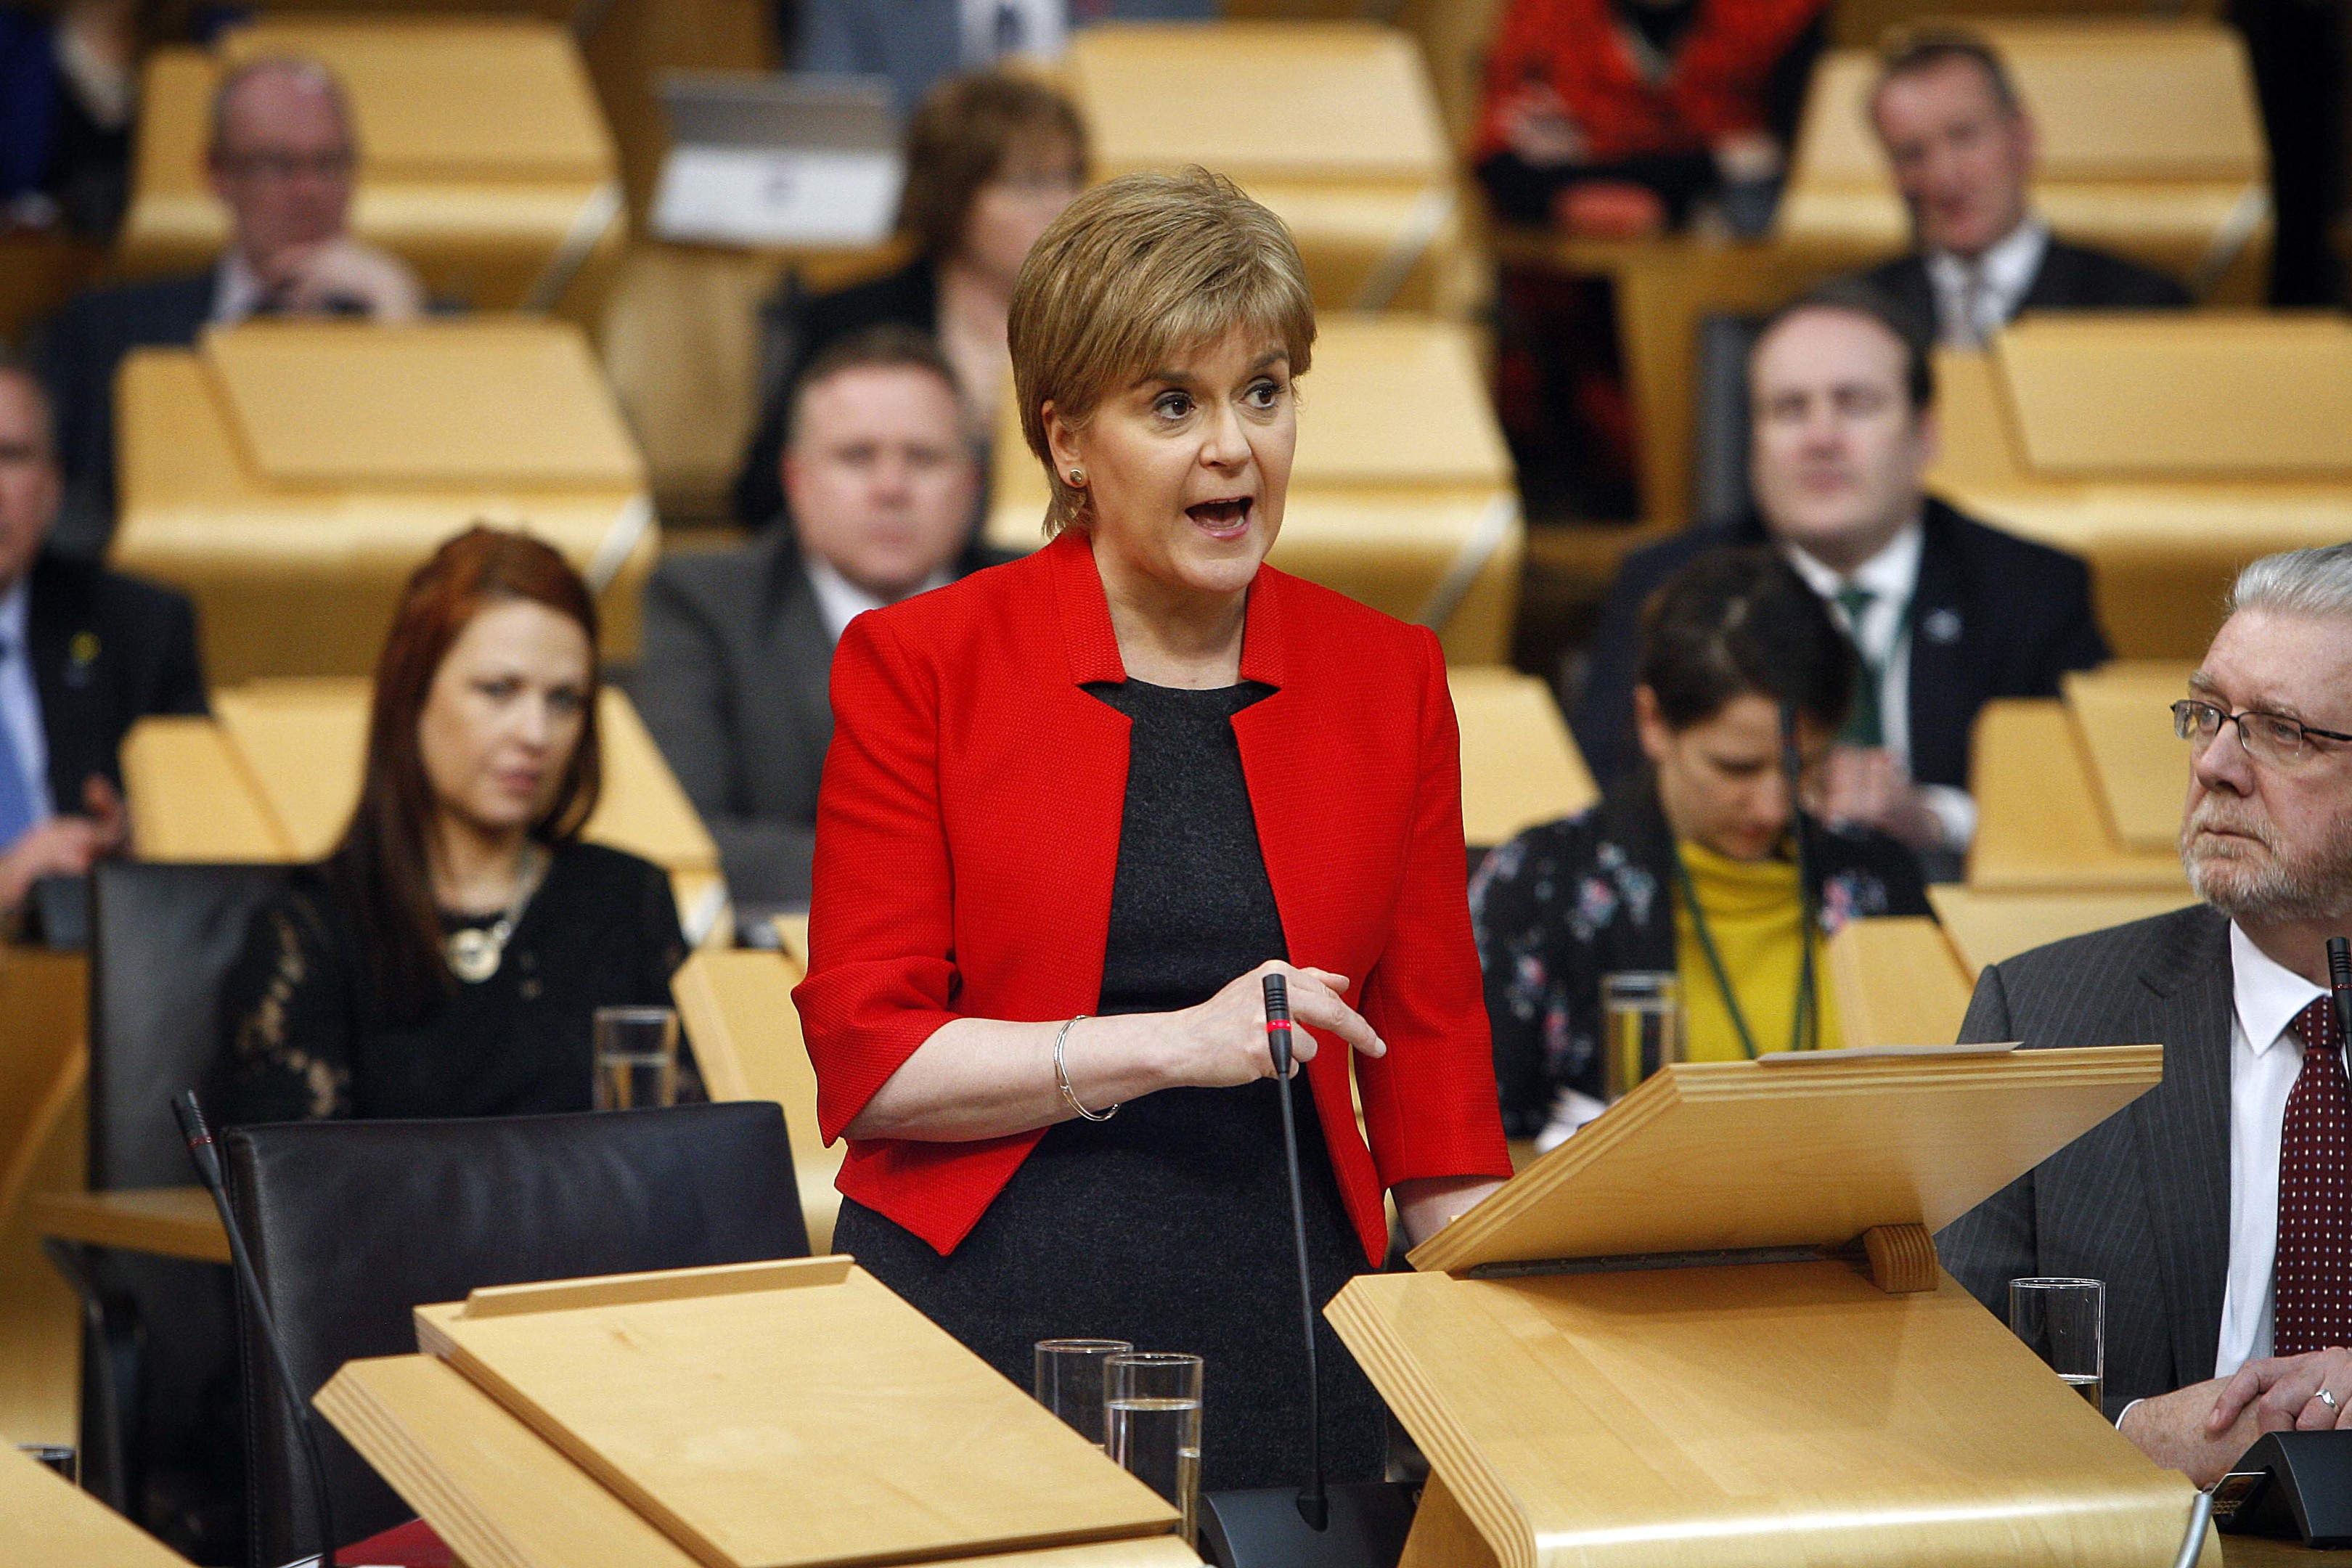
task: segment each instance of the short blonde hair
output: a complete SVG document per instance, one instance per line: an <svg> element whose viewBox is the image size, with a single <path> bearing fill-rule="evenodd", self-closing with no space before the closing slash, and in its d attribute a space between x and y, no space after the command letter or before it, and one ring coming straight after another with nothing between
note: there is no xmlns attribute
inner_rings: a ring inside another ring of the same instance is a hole
<svg viewBox="0 0 2352 1568"><path fill-rule="evenodd" d="M1312 301L1297 247L1282 221L1223 176L1195 167L1179 174L1136 174L1117 178L1080 195L1041 237L1021 268L1011 304L1008 335L1023 432L1029 447L1045 467L1053 494L1044 528L1049 536L1085 521L1087 492L1067 484L1052 459L1042 410L1050 401L1065 422L1083 426L1108 395L1177 352L1215 342L1238 328L1281 340L1295 376L1308 370L1316 331Z"/></svg>

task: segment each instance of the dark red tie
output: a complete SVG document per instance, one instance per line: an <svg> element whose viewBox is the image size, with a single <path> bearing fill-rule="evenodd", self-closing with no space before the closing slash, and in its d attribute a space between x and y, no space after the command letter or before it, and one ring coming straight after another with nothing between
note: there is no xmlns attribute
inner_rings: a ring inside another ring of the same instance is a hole
<svg viewBox="0 0 2352 1568"><path fill-rule="evenodd" d="M2282 1131L2275 1281L2274 1354L2286 1355L2352 1343L2352 1089L2347 1089L2339 1037L2330 998L2324 995L2296 1016L2291 1026L2305 1043L2303 1065L2286 1102Z"/></svg>

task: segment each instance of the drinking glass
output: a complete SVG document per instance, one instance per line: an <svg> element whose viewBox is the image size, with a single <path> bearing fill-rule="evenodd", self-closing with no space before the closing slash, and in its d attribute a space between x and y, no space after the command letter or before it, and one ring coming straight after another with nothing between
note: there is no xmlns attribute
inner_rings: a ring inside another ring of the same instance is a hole
<svg viewBox="0 0 2352 1568"><path fill-rule="evenodd" d="M1678 975L1669 970L1611 973L1602 976L1602 1021L1601 1040L1603 1099L1612 1104L1666 1065L1685 1059Z"/></svg>
<svg viewBox="0 0 2352 1568"><path fill-rule="evenodd" d="M593 1014L593 1034L595 1059L593 1106L600 1110L667 1107L676 1103L677 1071L677 1017L671 1008L649 1006L600 1007Z"/></svg>
<svg viewBox="0 0 2352 1568"><path fill-rule="evenodd" d="M2010 1322L2013 1332L2096 1410L2103 1412L2104 1334L2104 1284L2098 1279L2070 1278L2026 1278L2010 1283Z"/></svg>
<svg viewBox="0 0 2352 1568"><path fill-rule="evenodd" d="M1125 1352L1111 1357L1108 1429L1110 1457L1180 1510L1181 1534L1188 1546L1196 1542L1201 1449L1203 1362L1199 1355Z"/></svg>
<svg viewBox="0 0 2352 1568"><path fill-rule="evenodd" d="M1039 1341L1034 1346L1034 1398L1098 1447L1108 1452L1108 1401L1110 1358L1134 1349L1130 1342L1098 1339L1061 1339Z"/></svg>
<svg viewBox="0 0 2352 1568"><path fill-rule="evenodd" d="M38 1444L19 1444L18 1450L71 1483L79 1484L78 1450L71 1447Z"/></svg>

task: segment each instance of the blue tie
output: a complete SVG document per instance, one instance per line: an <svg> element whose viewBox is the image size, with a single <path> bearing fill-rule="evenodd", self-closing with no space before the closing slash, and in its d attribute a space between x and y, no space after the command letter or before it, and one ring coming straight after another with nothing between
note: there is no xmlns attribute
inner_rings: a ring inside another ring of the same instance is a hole
<svg viewBox="0 0 2352 1568"><path fill-rule="evenodd" d="M11 726L0 721L0 849L13 845L35 824L35 805ZM12 644L0 640L0 671L5 671L16 650Z"/></svg>

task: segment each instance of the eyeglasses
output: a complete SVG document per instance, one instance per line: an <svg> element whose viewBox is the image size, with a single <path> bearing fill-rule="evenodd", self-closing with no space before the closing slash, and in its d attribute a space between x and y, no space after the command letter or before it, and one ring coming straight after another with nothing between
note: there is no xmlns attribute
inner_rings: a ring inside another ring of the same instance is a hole
<svg viewBox="0 0 2352 1568"><path fill-rule="evenodd" d="M323 180L347 179L355 168L356 155L350 148L313 154L265 152L223 153L218 156L219 166L233 175L287 183L303 177Z"/></svg>
<svg viewBox="0 0 2352 1568"><path fill-rule="evenodd" d="M2312 739L2352 744L2352 735L2311 727L2281 716L2251 710L2232 714L2213 704L2188 699L2171 705L2177 736L2193 742L2200 753L2214 742L2225 722L2238 725L2242 746L2256 759L2281 768L2298 766L2315 753Z"/></svg>

